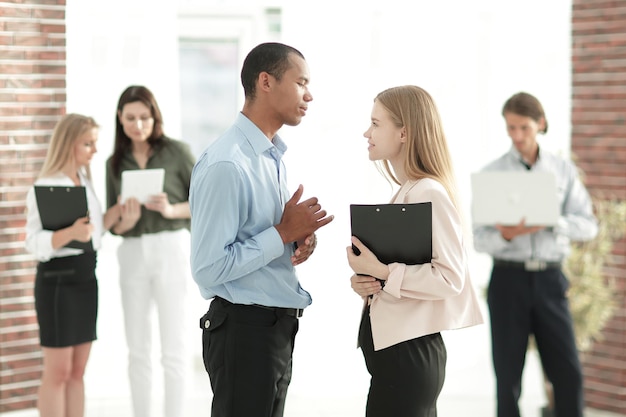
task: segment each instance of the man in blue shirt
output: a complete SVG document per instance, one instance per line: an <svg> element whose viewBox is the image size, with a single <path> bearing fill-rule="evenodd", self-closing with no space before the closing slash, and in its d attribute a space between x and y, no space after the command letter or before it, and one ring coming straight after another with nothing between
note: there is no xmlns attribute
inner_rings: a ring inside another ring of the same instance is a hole
<svg viewBox="0 0 626 417"><path fill-rule="evenodd" d="M497 417L519 417L518 401L521 393L521 381L529 335L533 333L546 376L553 386L555 415L559 417L583 417L583 379L566 292L569 284L561 269L561 265L569 253L570 240L581 241L593 239L599 230L593 212L590 196L579 178L577 169L571 161L560 158L541 149L536 140L537 134L547 132L547 122L542 105L534 96L523 92L513 95L505 104L502 112L513 147L508 152L488 165L483 169L493 171L547 171L553 173L556 179L560 213L558 223L555 227L527 226L522 218L519 224L511 226L498 225L474 227L474 246L477 251L489 253L493 258L493 269L488 290L488 303L490 312L493 362L497 383Z"/></svg>
<svg viewBox="0 0 626 417"><path fill-rule="evenodd" d="M212 417L279 417L283 415L287 390L291 377L293 346L298 327L298 318L311 302L311 295L300 286L294 266L307 260L316 246L315 231L333 220L314 197L300 201L304 190L301 184L290 199L282 156L288 148L276 132L284 125L295 126L299 124L313 98L309 91L309 70L303 55L297 50L281 43L263 43L254 48L244 60L241 76L245 94L245 102L233 125L203 152L193 170L190 189L191 229L191 263L193 276L204 298L213 300L207 313L201 318L200 325L203 330L203 357L213 391Z"/></svg>

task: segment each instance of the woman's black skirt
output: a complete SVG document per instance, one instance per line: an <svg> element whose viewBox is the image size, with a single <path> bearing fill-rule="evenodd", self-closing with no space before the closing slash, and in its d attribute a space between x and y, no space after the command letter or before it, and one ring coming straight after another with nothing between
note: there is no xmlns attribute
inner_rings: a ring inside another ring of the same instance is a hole
<svg viewBox="0 0 626 417"><path fill-rule="evenodd" d="M96 266L96 252L89 252L80 255L56 258L38 264L34 290L36 312L39 325L41 345L45 347L66 347L96 340L96 324L98 308L98 286L95 272Z"/></svg>

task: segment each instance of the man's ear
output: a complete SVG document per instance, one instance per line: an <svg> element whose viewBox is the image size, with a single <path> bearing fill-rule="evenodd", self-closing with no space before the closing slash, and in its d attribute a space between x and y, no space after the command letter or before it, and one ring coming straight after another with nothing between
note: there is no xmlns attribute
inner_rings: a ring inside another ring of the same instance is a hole
<svg viewBox="0 0 626 417"><path fill-rule="evenodd" d="M546 121L545 117L541 117L539 120L538 124L538 128L539 132L545 132L546 130Z"/></svg>
<svg viewBox="0 0 626 417"><path fill-rule="evenodd" d="M258 81L258 88L260 88L265 91L267 91L271 86L271 82L272 80L270 74L266 72L262 72L259 74Z"/></svg>

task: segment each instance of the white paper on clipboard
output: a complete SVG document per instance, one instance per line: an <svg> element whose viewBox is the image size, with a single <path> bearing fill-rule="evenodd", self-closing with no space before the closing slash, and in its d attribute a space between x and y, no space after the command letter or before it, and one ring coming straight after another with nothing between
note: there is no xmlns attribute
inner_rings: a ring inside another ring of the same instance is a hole
<svg viewBox="0 0 626 417"><path fill-rule="evenodd" d="M133 197L143 204L149 200L150 196L161 193L163 190L164 177L165 171L162 167L155 169L150 169L128 170L122 172L121 177L121 202L124 203L128 198Z"/></svg>

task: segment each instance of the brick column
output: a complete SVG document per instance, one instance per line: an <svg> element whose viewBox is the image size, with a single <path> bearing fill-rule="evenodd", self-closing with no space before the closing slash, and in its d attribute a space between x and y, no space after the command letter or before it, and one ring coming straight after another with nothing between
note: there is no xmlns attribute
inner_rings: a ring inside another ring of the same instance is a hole
<svg viewBox="0 0 626 417"><path fill-rule="evenodd" d="M577 162L586 175L586 183L591 193L597 196L626 200L626 0L600 1L574 0L572 18L572 66L573 70L572 151L577 157ZM585 387L586 402L589 408L626 415L626 239L622 239L614 248L612 261L605 267L604 274L617 282L618 310L603 332L604 340L596 343L584 357Z"/></svg>
<svg viewBox="0 0 626 417"><path fill-rule="evenodd" d="M35 260L24 251L25 195L40 169L46 153L51 132L60 115L65 113L66 64L65 59L65 0L35 0L26 2L5 2L0 8L0 414L8 411L35 407L41 371L41 354L38 335L38 328L33 303L33 287Z"/></svg>

